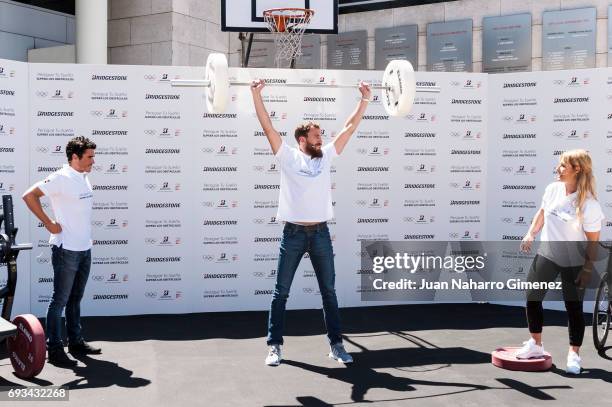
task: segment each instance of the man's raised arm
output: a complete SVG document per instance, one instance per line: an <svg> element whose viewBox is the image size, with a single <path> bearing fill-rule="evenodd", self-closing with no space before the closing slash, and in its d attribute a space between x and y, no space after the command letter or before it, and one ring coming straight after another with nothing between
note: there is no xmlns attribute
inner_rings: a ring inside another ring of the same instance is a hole
<svg viewBox="0 0 612 407"><path fill-rule="evenodd" d="M333 141L337 154L341 154L341 153L360 122L366 109L371 96L371 90L369 85L363 82L361 82L359 86L359 90L362 96L357 106L345 123L344 127L334 139Z"/></svg>
<svg viewBox="0 0 612 407"><path fill-rule="evenodd" d="M268 140L274 154L276 154L282 143L282 140L279 133L274 128L268 113L265 108L261 94L261 90L266 86L263 80L257 80L252 82L251 89L255 109L257 117Z"/></svg>

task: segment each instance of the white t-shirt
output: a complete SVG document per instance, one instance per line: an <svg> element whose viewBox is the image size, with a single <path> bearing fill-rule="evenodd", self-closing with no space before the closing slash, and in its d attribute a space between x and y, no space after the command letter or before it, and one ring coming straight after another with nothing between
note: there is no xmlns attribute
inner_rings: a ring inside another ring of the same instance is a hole
<svg viewBox="0 0 612 407"><path fill-rule="evenodd" d="M92 188L86 174L78 172L65 163L61 169L49 175L45 180L39 182L35 185L50 199L56 222L62 227L62 233L50 235L49 243L58 247L62 245L64 249L75 251L86 251L92 247L91 226L93 195Z"/></svg>
<svg viewBox="0 0 612 407"><path fill-rule="evenodd" d="M584 204L581 223L577 217L576 208L577 191L567 196L564 182L553 182L546 187L542 200L541 207L544 211L544 222L540 239L542 243L537 253L562 266L575 266L584 264L583 256L577 250L577 245L571 242L579 242L587 240L584 232L596 232L601 230L603 221L605 217L598 201L589 196Z"/></svg>
<svg viewBox="0 0 612 407"><path fill-rule="evenodd" d="M323 222L333 218L333 213L331 189L331 175L330 170L332 160L338 156L334 144L330 143L322 147L323 156L319 158L312 158L297 148L289 146L283 141L275 156L280 164L281 175L279 201L277 216L278 220L290 222Z"/></svg>

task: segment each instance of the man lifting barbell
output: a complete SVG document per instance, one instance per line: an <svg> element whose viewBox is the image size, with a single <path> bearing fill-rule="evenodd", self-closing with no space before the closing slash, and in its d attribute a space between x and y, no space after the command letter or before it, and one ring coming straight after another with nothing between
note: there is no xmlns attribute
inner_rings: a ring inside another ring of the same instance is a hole
<svg viewBox="0 0 612 407"><path fill-rule="evenodd" d="M298 125L294 133L299 148L289 146L274 129L260 93L265 86L264 80L256 80L250 85L257 117L266 135L274 154L280 165L281 177L277 219L285 222L280 248L275 287L269 313L267 343L270 348L265 363L272 366L278 366L282 360L281 349L283 342L284 317L286 304L294 274L304 254L308 252L316 275L323 304L324 316L330 348L329 357L343 363L352 363L353 359L346 351L342 342L339 311L335 288L335 276L333 250L327 222L333 215L330 168L332 160L340 155L362 119L371 95L370 86L362 81L358 86L362 98L334 140L326 145L322 144L321 130L318 124L311 122Z"/></svg>

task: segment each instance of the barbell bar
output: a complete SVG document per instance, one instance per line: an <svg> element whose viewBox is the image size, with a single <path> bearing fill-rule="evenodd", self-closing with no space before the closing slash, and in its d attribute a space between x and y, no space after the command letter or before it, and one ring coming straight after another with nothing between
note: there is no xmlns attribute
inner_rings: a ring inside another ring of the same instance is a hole
<svg viewBox="0 0 612 407"><path fill-rule="evenodd" d="M392 60L388 64L383 74L382 85L372 85L370 89L380 89L382 93L382 103L387 113L391 116L404 116L409 113L413 105L416 92L439 93L440 87L432 87L416 86L416 80L414 71L410 62L405 60ZM212 113L222 113L226 109L229 98L229 86L251 86L253 82L230 81L227 59L224 54L212 53L207 60L204 80L176 79L170 81L171 85L177 87L205 87L207 110ZM343 89L347 88L356 89L360 85L342 84L288 83L270 83L265 86L312 88L330 88Z"/></svg>

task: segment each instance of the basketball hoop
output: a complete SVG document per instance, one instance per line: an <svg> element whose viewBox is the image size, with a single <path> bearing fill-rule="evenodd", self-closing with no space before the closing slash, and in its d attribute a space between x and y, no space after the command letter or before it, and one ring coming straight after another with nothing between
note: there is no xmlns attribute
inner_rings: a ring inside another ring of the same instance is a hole
<svg viewBox="0 0 612 407"><path fill-rule="evenodd" d="M273 34L277 52L275 57L277 68L281 68L283 60L288 61L293 65L293 61L301 55L301 43L304 32L314 14L314 10L301 8L275 8L263 11L263 17L271 33Z"/></svg>

